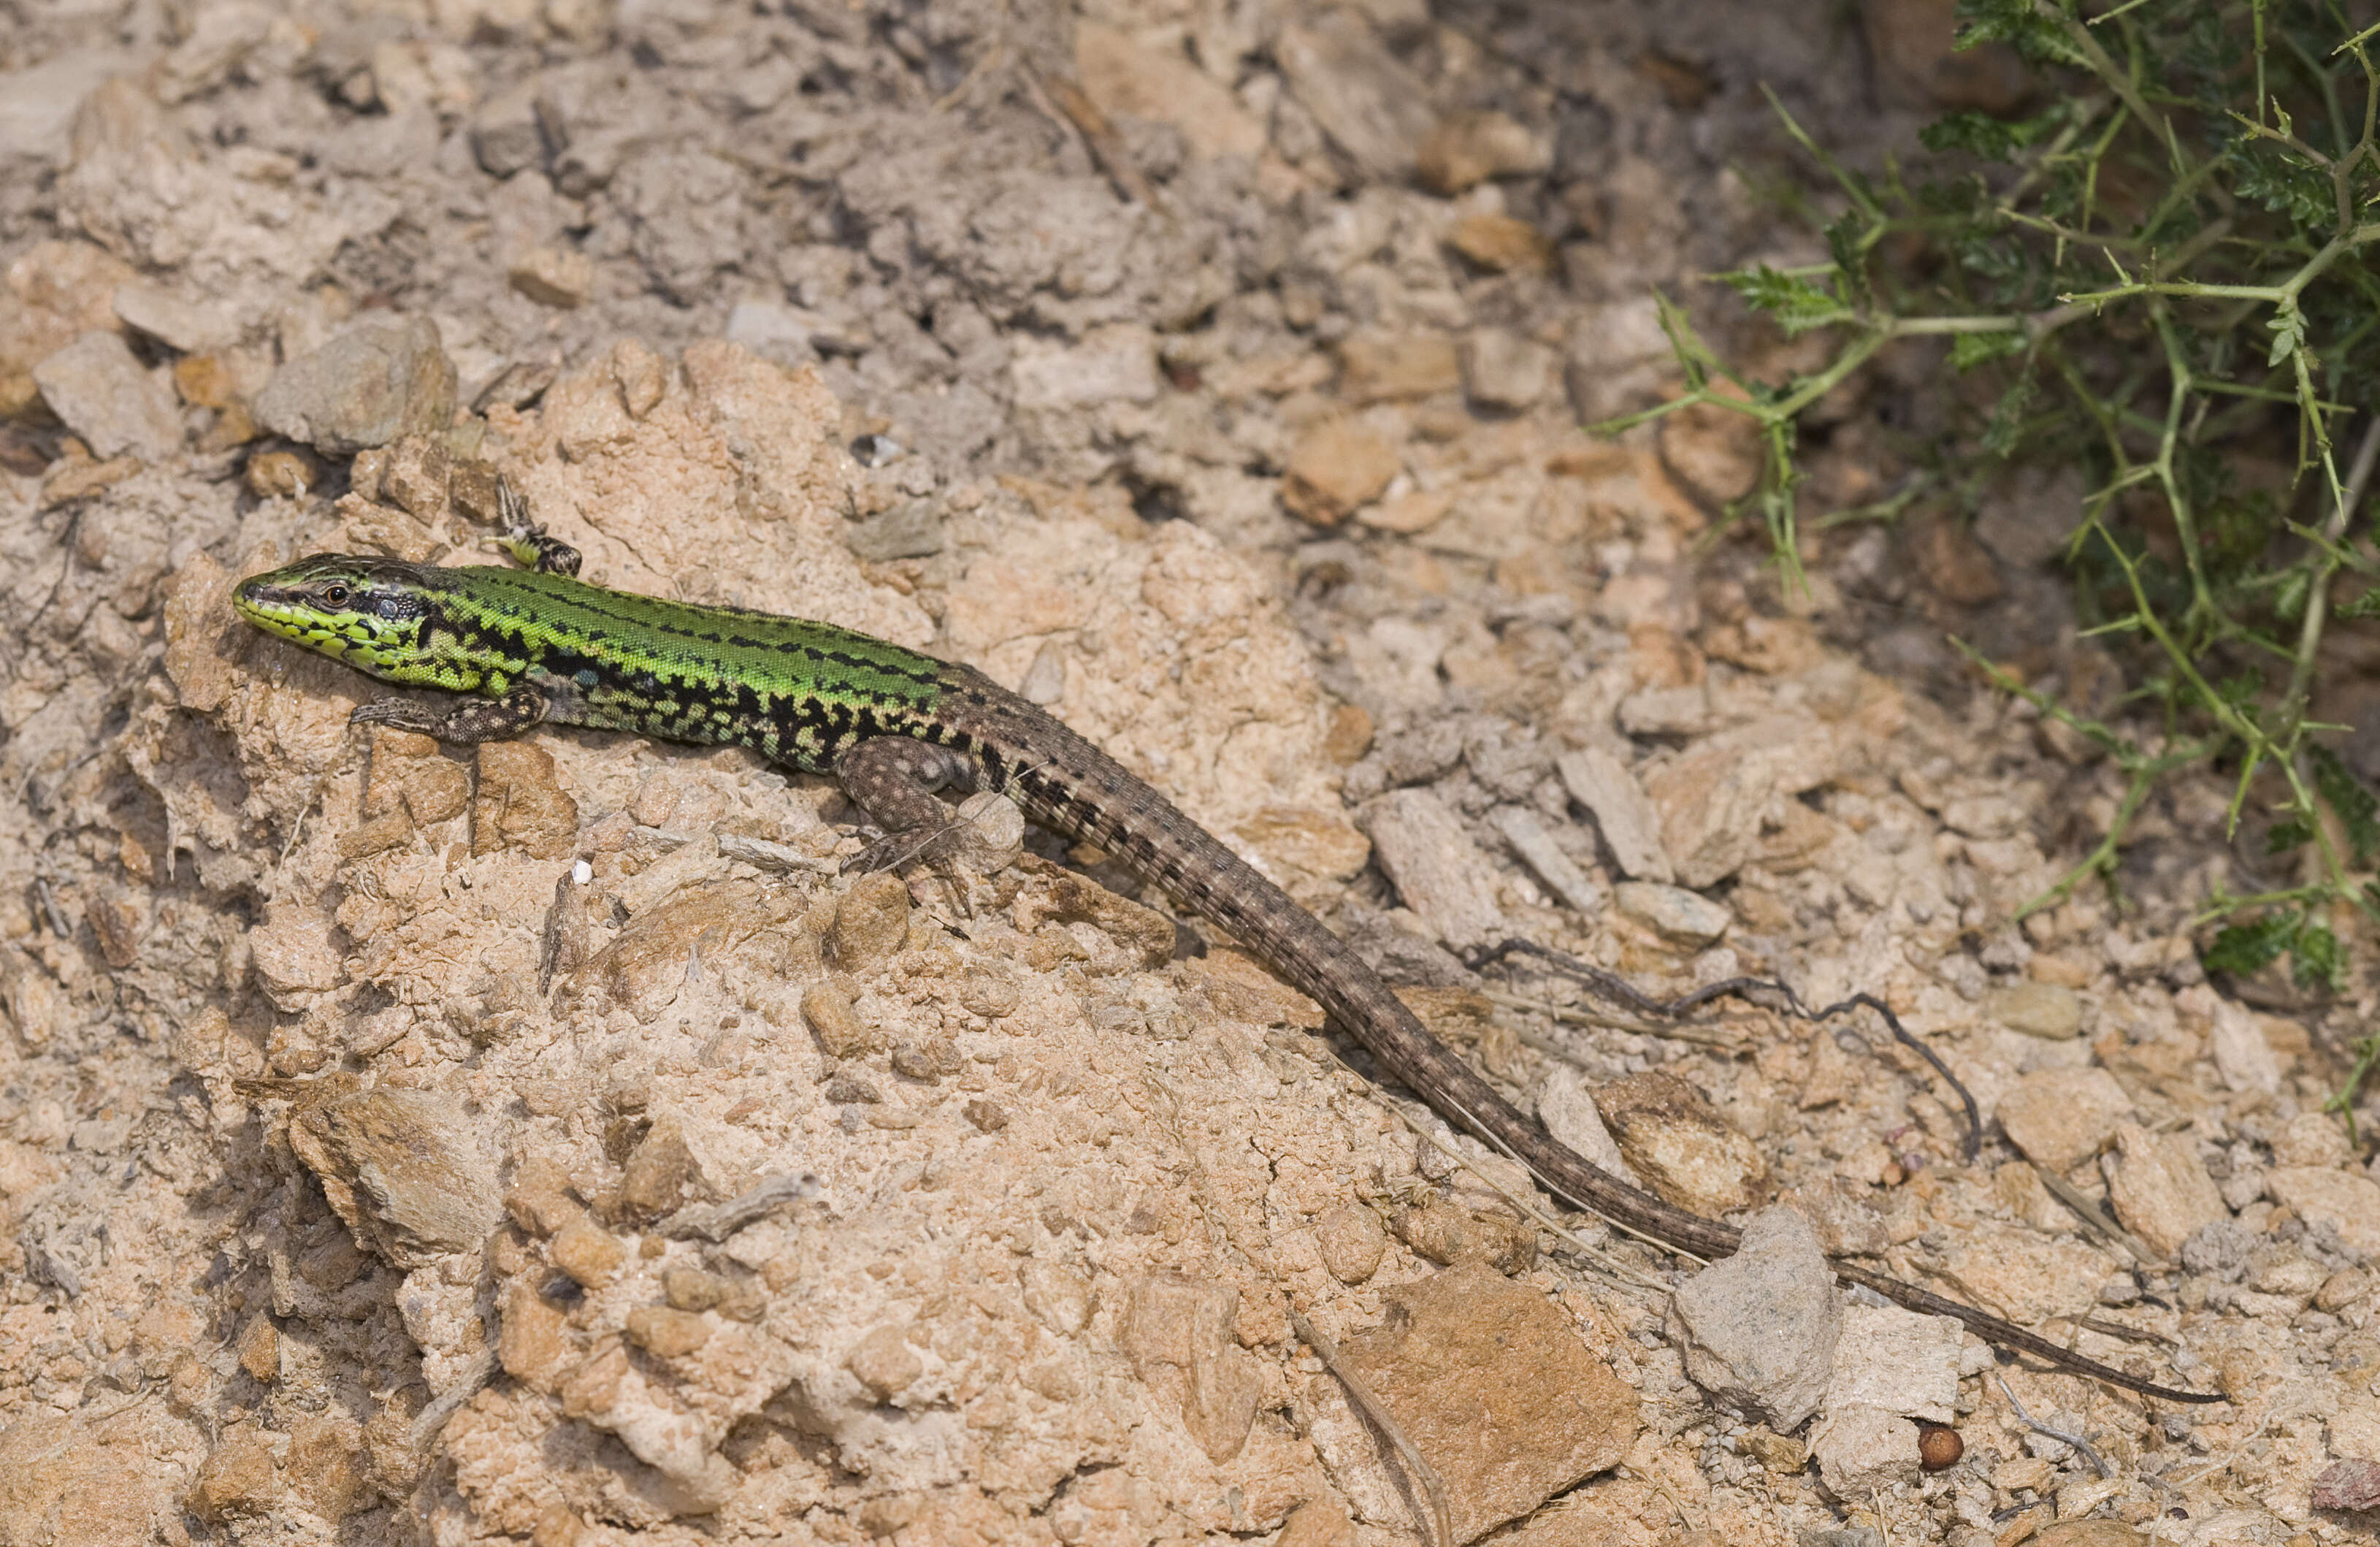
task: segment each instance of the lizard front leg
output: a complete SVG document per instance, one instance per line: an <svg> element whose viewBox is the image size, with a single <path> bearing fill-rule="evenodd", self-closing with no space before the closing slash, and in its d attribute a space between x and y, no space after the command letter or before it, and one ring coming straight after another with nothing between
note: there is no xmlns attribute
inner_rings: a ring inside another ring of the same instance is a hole
<svg viewBox="0 0 2380 1547"><path fill-rule="evenodd" d="M551 695L535 684L524 683L498 699L459 698L443 706L402 698L383 699L359 707L350 715L350 723L383 725L432 737L443 742L473 743L516 737L550 717Z"/></svg>

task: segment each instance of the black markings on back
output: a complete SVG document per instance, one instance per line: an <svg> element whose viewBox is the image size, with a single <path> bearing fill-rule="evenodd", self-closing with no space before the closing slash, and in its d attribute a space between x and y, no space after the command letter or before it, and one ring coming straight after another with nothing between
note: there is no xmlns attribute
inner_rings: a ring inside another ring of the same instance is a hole
<svg viewBox="0 0 2380 1547"><path fill-rule="evenodd" d="M566 623L589 643L605 642L611 638L589 620L613 625L631 640L640 632L701 644L796 654L813 662L934 688L941 682L942 664L886 642L819 625L802 624L799 627L846 635L881 648L881 654L836 650L795 633L767 637L719 627L723 619L785 621L748 609L678 603L613 592L564 579L492 568L477 568L471 574L518 599L509 603L483 603L479 609L484 614L500 613L524 620L551 615L557 605L567 609Z"/></svg>

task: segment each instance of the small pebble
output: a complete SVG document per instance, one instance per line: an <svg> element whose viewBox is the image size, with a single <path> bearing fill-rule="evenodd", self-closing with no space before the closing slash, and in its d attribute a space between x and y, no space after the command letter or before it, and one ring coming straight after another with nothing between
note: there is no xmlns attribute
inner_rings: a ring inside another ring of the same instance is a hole
<svg viewBox="0 0 2380 1547"><path fill-rule="evenodd" d="M2082 1000L2070 989L2047 982L2027 981L1992 993L1987 1003L1987 1012L2005 1028L2043 1040L2063 1040L2074 1037L2081 1029L2082 1015Z"/></svg>

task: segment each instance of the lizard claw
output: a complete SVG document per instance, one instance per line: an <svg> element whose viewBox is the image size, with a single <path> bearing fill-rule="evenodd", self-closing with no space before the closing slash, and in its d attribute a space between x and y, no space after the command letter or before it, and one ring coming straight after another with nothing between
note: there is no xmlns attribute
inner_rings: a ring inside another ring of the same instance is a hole
<svg viewBox="0 0 2380 1547"><path fill-rule="evenodd" d="M896 869L903 860L905 845L891 834L880 834L856 854L846 858L839 866L839 873L848 875Z"/></svg>

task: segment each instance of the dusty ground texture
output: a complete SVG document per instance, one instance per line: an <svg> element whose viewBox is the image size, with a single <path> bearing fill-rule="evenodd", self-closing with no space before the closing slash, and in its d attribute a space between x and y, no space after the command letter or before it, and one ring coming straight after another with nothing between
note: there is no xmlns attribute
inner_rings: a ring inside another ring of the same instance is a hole
<svg viewBox="0 0 2380 1547"><path fill-rule="evenodd" d="M1813 248L1755 189L1792 174L1756 88L1768 83L1823 141L1872 150L1942 106L2007 105L2021 84L1988 59L1944 60L1948 6L1884 3L1836 23L1763 6L892 0L91 3L0 8L0 1544L248 1541L1413 1541L1431 1528L1432 1490L1359 1409L1374 1400L1433 1468L1454 1537L1536 1546L1652 1541L2334 1542L2369 1531L2380 1489L2380 1340L2369 1326L2380 1188L2323 1100L2369 1004L2253 1007L2196 968L2191 908L2254 871L2221 842L2222 788L2177 787L2132 830L2124 913L2095 892L2010 922L2107 829L2122 781L2090 748L1964 677L1943 637L1961 630L2039 682L2107 702L2116 664L2071 640L2049 570L2059 491L2012 484L1978 522L1834 530L1792 598L1710 516L1750 483L1754 449L1718 420L1601 444L1575 430L1672 384L1649 287ZM977 664L1100 741L1311 905L1553 1130L1702 1210L1761 1214L1761 1249L1708 1273L1614 1237L1424 1113L1226 941L1197 938L1101 856L1046 841L963 883L839 874L861 841L840 793L745 756L563 732L472 749L346 725L371 684L244 629L225 603L237 576L325 546L462 558L486 535L495 469L614 586L820 616ZM1973 1089L1987 1126L1972 1164L1956 1096L1874 1025L1738 1010L1649 1033L1528 963L1466 968L1464 953L1517 934L1672 993L1742 971L1885 999ZM2230 1391L2232 1404L2178 1411L1991 1358L1971 1338L1810 1284L1817 1247L1854 1252L2154 1377ZM1872 499L1937 413L1933 359L1907 355L1830 404L1808 490L1817 508ZM1918 1419L1956 1427L1964 1456L1921 1472Z"/></svg>

